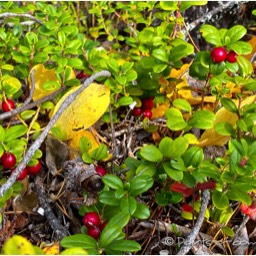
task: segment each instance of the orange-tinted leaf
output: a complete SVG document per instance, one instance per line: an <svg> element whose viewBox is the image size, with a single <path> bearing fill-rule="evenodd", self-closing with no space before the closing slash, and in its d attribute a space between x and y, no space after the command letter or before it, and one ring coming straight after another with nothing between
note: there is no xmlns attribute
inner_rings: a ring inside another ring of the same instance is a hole
<svg viewBox="0 0 256 256"><path fill-rule="evenodd" d="M43 250L44 254L47 255L59 255L60 251L60 247L59 242L55 242L55 243L49 246L44 247Z"/></svg>

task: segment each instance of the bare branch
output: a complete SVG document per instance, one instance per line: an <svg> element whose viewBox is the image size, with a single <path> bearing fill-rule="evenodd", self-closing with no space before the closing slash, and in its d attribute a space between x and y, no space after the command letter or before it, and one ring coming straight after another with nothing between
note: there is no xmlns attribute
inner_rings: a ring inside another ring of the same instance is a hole
<svg viewBox="0 0 256 256"><path fill-rule="evenodd" d="M185 240L183 245L178 252L177 255L184 255L188 253L189 251L193 246L195 240L199 233L201 227L203 223L205 214L210 198L210 194L209 190L204 190L202 194L202 198L200 210L196 223L191 232Z"/></svg>
<svg viewBox="0 0 256 256"><path fill-rule="evenodd" d="M111 76L111 72L105 70L97 73L86 79L81 87L73 93L68 96L63 102L57 111L53 116L47 125L44 130L27 151L22 160L5 183L0 187L0 198L4 195L7 190L14 184L16 180L19 176L22 171L33 156L36 150L39 149L46 137L49 132L61 115L66 109L76 98L82 91L86 88L96 79L100 77L107 76L107 77Z"/></svg>
<svg viewBox="0 0 256 256"><path fill-rule="evenodd" d="M1 14L0 15L0 19L4 18L17 17L22 17L27 18L36 22L42 25L44 25L44 23L40 20L29 14L22 14L14 13L6 12Z"/></svg>

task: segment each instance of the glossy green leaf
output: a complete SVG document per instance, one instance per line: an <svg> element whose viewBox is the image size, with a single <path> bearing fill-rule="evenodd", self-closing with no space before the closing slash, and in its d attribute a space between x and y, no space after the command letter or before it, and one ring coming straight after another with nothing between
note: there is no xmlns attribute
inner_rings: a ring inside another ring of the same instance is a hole
<svg viewBox="0 0 256 256"><path fill-rule="evenodd" d="M58 34L58 39L60 44L62 48L64 48L66 40L66 36L64 32L63 31L59 31Z"/></svg>
<svg viewBox="0 0 256 256"><path fill-rule="evenodd" d="M153 186L154 182L154 181L150 176L146 176L142 175L140 176L136 176L132 178L129 182L130 186L128 190L129 195L132 196L137 196L147 191Z"/></svg>
<svg viewBox="0 0 256 256"><path fill-rule="evenodd" d="M173 168L172 167L170 163L164 163L163 166L165 171L168 175L171 178L176 181L181 181L183 178L183 171L177 170Z"/></svg>
<svg viewBox="0 0 256 256"><path fill-rule="evenodd" d="M135 212L131 215L135 218L142 219L148 219L150 216L150 211L147 206L148 205L146 205L142 203L137 203L137 207Z"/></svg>
<svg viewBox="0 0 256 256"><path fill-rule="evenodd" d="M138 243L134 241L128 240L115 240L106 247L109 248L112 250L120 251L131 252L135 252L141 250L141 245Z"/></svg>
<svg viewBox="0 0 256 256"><path fill-rule="evenodd" d="M177 131L183 130L187 125L187 123L184 119L182 114L181 111L175 108L171 108L166 111L165 115L167 118L167 126L170 130Z"/></svg>
<svg viewBox="0 0 256 256"><path fill-rule="evenodd" d="M92 249L96 248L97 244L95 239L88 235L84 234L76 234L74 235L68 236L63 238L60 242L60 245L65 248L71 248L80 247L86 249Z"/></svg>
<svg viewBox="0 0 256 256"><path fill-rule="evenodd" d="M162 48L158 48L158 49L153 50L152 55L153 56L157 59L162 61L163 62L168 62L168 57L167 52L166 50Z"/></svg>
<svg viewBox="0 0 256 256"><path fill-rule="evenodd" d="M222 46L221 38L219 34L219 31L214 26L210 25L203 25L202 27L201 25L200 32L201 32L203 37L206 41L207 42L216 46Z"/></svg>
<svg viewBox="0 0 256 256"><path fill-rule="evenodd" d="M199 147L195 146L191 146L182 156L182 158L186 167L192 166L195 167L199 166L200 163L204 160L204 156L203 149Z"/></svg>
<svg viewBox="0 0 256 256"><path fill-rule="evenodd" d="M226 36L228 36L230 38L230 42L233 43L237 41L243 37L246 33L246 29L242 26L241 25L237 25L232 27L227 31Z"/></svg>
<svg viewBox="0 0 256 256"><path fill-rule="evenodd" d="M163 154L161 152L156 146L152 145L147 145L143 147L142 147L140 151L140 155L146 160L150 161L151 162L160 162L163 158Z"/></svg>
<svg viewBox="0 0 256 256"><path fill-rule="evenodd" d="M155 164L147 163L143 163L141 164L140 164L136 170L136 174L140 175L144 175L151 176L151 177L155 175L157 171L157 168Z"/></svg>
<svg viewBox="0 0 256 256"><path fill-rule="evenodd" d="M239 67L242 77L246 77L252 74L253 70L253 68L251 62L246 59L245 57L241 56L237 56L237 60Z"/></svg>
<svg viewBox="0 0 256 256"><path fill-rule="evenodd" d="M121 179L115 175L111 174L106 174L106 175L102 177L102 179L105 185L109 186L110 188L117 189L123 189L123 183Z"/></svg>
<svg viewBox="0 0 256 256"><path fill-rule="evenodd" d="M183 99L175 99L172 103L174 107L178 108L187 112L191 112L191 106L187 100Z"/></svg>
<svg viewBox="0 0 256 256"><path fill-rule="evenodd" d="M107 152L108 150L106 145L104 144L100 144L100 146L92 151L91 153L91 157L96 160L98 161L103 159L107 157L108 156L108 152Z"/></svg>
<svg viewBox="0 0 256 256"><path fill-rule="evenodd" d="M189 121L188 124L193 127L200 129L207 129L212 128L215 117L214 113L208 110L198 110L198 111L194 113L192 117Z"/></svg>
<svg viewBox="0 0 256 256"><path fill-rule="evenodd" d="M4 128L0 125L0 142L3 142L5 138L6 133Z"/></svg>
<svg viewBox="0 0 256 256"><path fill-rule="evenodd" d="M8 142L20 137L27 133L27 127L24 125L15 125L10 127L6 130L5 138L5 142Z"/></svg>
<svg viewBox="0 0 256 256"><path fill-rule="evenodd" d="M121 198L120 203L120 210L123 212L127 212L131 215L135 213L137 206L137 202L135 198L130 196L127 197L125 196Z"/></svg>
<svg viewBox="0 0 256 256"><path fill-rule="evenodd" d="M228 208L229 206L229 200L226 194L223 193L219 191L215 190L212 195L212 199L213 203L217 208L222 210Z"/></svg>
<svg viewBox="0 0 256 256"><path fill-rule="evenodd" d="M237 112L237 108L235 103L234 103L232 99L226 98L222 98L221 100L221 104L229 111L233 113L236 113Z"/></svg>
<svg viewBox="0 0 256 256"><path fill-rule="evenodd" d="M120 202L120 199L118 198L116 198L115 191L104 191L99 194L99 201L104 204L114 206L118 206Z"/></svg>

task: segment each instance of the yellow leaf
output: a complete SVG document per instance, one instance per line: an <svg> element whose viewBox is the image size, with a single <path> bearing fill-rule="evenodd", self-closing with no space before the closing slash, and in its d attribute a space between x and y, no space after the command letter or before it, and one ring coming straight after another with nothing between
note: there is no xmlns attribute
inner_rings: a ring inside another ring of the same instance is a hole
<svg viewBox="0 0 256 256"><path fill-rule="evenodd" d="M81 131L77 131L74 135L68 142L68 144L71 150L70 158L73 159L76 157L76 153L79 149L80 144L80 140L82 137L86 137L91 143L92 144L92 148L89 151L90 154L94 149L98 148L100 144L99 144L94 135L90 132L86 130L79 130Z"/></svg>
<svg viewBox="0 0 256 256"><path fill-rule="evenodd" d="M85 249L78 247L73 247L71 248L66 249L60 253L62 254L60 255L88 255L88 253Z"/></svg>
<svg viewBox="0 0 256 256"><path fill-rule="evenodd" d="M166 102L162 104L157 104L157 106L156 107L152 109L152 119L163 117L166 111L170 106L170 103L168 102Z"/></svg>
<svg viewBox="0 0 256 256"><path fill-rule="evenodd" d="M190 65L191 64L185 64L179 69L171 69L171 73L170 73L169 77L178 79L179 78L184 75L187 71Z"/></svg>
<svg viewBox="0 0 256 256"><path fill-rule="evenodd" d="M35 248L26 238L19 235L14 235L6 241L3 247L2 252L3 254L8 255L32 255L36 254L36 252Z"/></svg>
<svg viewBox="0 0 256 256"><path fill-rule="evenodd" d="M50 81L59 84L59 81L55 73L55 70L53 69L49 69L51 70L46 69L43 64L38 64L31 69L30 74L33 70L35 71L34 75L35 85L35 90L33 96L33 100L35 101L54 92L59 89L47 90L47 91L43 89L43 86L45 83ZM69 77L66 79L68 80L72 79L76 77L75 72L72 70ZM29 81L29 85L31 88L31 81L30 76L29 74L28 83Z"/></svg>
<svg viewBox="0 0 256 256"><path fill-rule="evenodd" d="M60 249L59 242L57 242L53 243L53 244L49 246L45 246L43 249L44 254L47 255L59 255L60 251Z"/></svg>
<svg viewBox="0 0 256 256"><path fill-rule="evenodd" d="M58 127L67 140L73 138L71 137L76 136L76 132L80 130L84 130L92 126L105 112L110 102L110 91L109 87L97 83L93 83L83 91L68 107L59 118L54 127ZM57 104L54 109L53 114L55 114L64 100L71 94L81 87L79 85L78 87L74 87L63 96Z"/></svg>
<svg viewBox="0 0 256 256"><path fill-rule="evenodd" d="M245 58L250 61L252 57L255 53L256 49L256 36L253 36L248 42L252 47L252 52L250 54L246 55L244 55Z"/></svg>
<svg viewBox="0 0 256 256"><path fill-rule="evenodd" d="M222 146L226 144L230 138L230 136L224 136L217 133L214 128L210 128L212 129L209 129L204 132L199 140L199 146L203 147L208 146L216 145L217 146ZM227 110L223 107L222 108L218 110L216 114L216 118L214 122L214 127L217 123L222 122L228 122L233 126L235 126L238 119L237 115L234 113L232 113ZM248 105L255 101L255 96L250 96L243 100L241 104L241 107ZM237 106L238 106L238 101L234 101Z"/></svg>

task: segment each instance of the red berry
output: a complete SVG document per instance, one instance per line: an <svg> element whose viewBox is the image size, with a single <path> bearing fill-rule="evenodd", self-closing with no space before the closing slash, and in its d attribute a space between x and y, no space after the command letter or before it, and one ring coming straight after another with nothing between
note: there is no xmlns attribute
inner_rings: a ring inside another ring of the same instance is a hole
<svg viewBox="0 0 256 256"><path fill-rule="evenodd" d="M105 170L106 169L101 166L97 166L95 169L97 173L101 175L102 176L106 175L107 173L107 171Z"/></svg>
<svg viewBox="0 0 256 256"><path fill-rule="evenodd" d="M212 61L216 63L220 63L224 61L225 60L227 55L227 51L222 47L217 47L213 49L211 53L211 57Z"/></svg>
<svg viewBox="0 0 256 256"><path fill-rule="evenodd" d="M19 177L18 176L17 180L21 180L25 179L28 173L28 172L26 168L24 168L21 173ZM10 171L12 172L11 173L15 170L14 169Z"/></svg>
<svg viewBox="0 0 256 256"><path fill-rule="evenodd" d="M192 214L193 210L193 207L188 204L183 204L182 207L182 211L187 212L191 212Z"/></svg>
<svg viewBox="0 0 256 256"><path fill-rule="evenodd" d="M90 228L87 230L87 234L95 239L98 239L100 236L100 232L98 228Z"/></svg>
<svg viewBox="0 0 256 256"><path fill-rule="evenodd" d="M233 51L231 51L227 54L226 59L227 61L231 63L235 63L237 60L237 54Z"/></svg>
<svg viewBox="0 0 256 256"><path fill-rule="evenodd" d="M95 212L89 212L85 214L82 221L84 225L88 228L93 227L99 227L100 225L101 220L100 219L99 215Z"/></svg>
<svg viewBox="0 0 256 256"><path fill-rule="evenodd" d="M82 71L76 75L76 78L79 79L87 78L89 75L85 73L83 72L85 71Z"/></svg>
<svg viewBox="0 0 256 256"><path fill-rule="evenodd" d="M143 113L143 117L145 118L149 118L149 120L152 116L152 111L150 110L144 110Z"/></svg>
<svg viewBox="0 0 256 256"><path fill-rule="evenodd" d="M39 173L40 171L42 166L40 161L38 161L38 163L36 165L32 166L28 166L26 167L29 174L33 175Z"/></svg>
<svg viewBox="0 0 256 256"><path fill-rule="evenodd" d="M240 162L240 166L243 167L245 166L247 162L247 158L246 157L242 158L242 160Z"/></svg>
<svg viewBox="0 0 256 256"><path fill-rule="evenodd" d="M6 99L6 101L3 101L2 104L2 109L5 113L6 112L10 111L15 108L15 104L13 100L11 99Z"/></svg>
<svg viewBox="0 0 256 256"><path fill-rule="evenodd" d="M142 100L142 109L145 110L151 110L154 106L154 100L153 102L154 98L149 98L147 99Z"/></svg>
<svg viewBox="0 0 256 256"><path fill-rule="evenodd" d="M248 215L251 219L256 220L256 204L255 202L251 202L253 203L249 206L248 206L244 204L241 205L241 210L244 214Z"/></svg>
<svg viewBox="0 0 256 256"><path fill-rule="evenodd" d="M103 222L100 226L100 230L103 231L103 230L107 224L109 222L107 220Z"/></svg>
<svg viewBox="0 0 256 256"><path fill-rule="evenodd" d="M142 109L137 107L135 107L132 112L133 112L133 115L136 116L140 116L142 113Z"/></svg>
<svg viewBox="0 0 256 256"><path fill-rule="evenodd" d="M16 159L15 155L14 155L11 153L4 152L1 158L2 162L2 166L6 169L12 168L16 163Z"/></svg>

